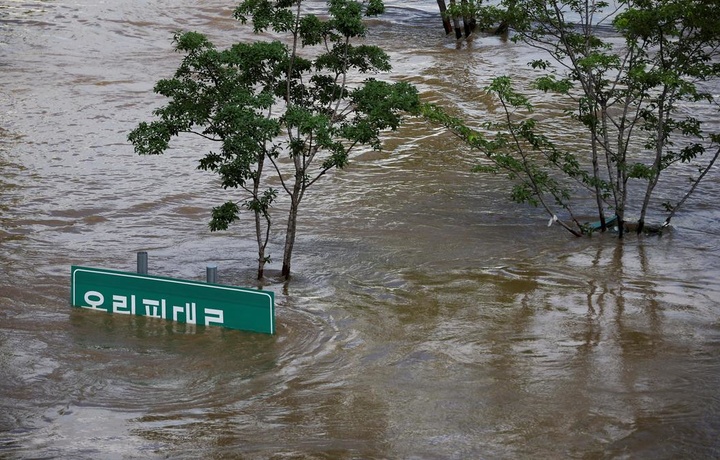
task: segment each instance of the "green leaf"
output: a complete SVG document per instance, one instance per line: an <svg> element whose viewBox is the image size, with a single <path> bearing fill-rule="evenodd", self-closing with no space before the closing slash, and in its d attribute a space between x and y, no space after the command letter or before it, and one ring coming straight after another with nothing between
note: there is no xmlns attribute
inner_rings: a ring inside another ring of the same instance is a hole
<svg viewBox="0 0 720 460"><path fill-rule="evenodd" d="M219 206L212 208L212 218L209 224L210 231L227 230L230 224L239 218L239 207L235 202L229 201Z"/></svg>

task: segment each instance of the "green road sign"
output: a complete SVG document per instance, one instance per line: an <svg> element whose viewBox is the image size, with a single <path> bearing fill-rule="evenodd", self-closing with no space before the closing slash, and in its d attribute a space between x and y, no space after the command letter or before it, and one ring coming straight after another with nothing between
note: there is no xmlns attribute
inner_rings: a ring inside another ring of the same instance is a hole
<svg viewBox="0 0 720 460"><path fill-rule="evenodd" d="M202 325L217 325L235 329L274 334L275 330L274 317L274 292L248 289L229 286L110 270L71 266L71 306L119 314L153 317L184 323Z"/></svg>

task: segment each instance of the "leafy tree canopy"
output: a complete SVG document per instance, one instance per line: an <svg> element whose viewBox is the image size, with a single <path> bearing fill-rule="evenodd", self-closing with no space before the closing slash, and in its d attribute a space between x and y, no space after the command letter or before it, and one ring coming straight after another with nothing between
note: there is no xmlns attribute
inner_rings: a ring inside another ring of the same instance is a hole
<svg viewBox="0 0 720 460"><path fill-rule="evenodd" d="M217 173L222 187L243 190L246 198L243 202L229 201L213 209L212 230L225 229L238 218L243 207L254 213L258 253L258 277L262 278L264 264L271 260L265 253L273 222L271 209L279 192L284 192L290 203L285 239L282 274L289 278L299 207L307 189L332 169L346 167L353 150L362 145L380 149L382 131L398 129L404 113L417 113L419 105L417 90L406 82L388 82L366 74L378 74L391 70L388 55L379 47L356 42L368 33L363 17L381 14L385 8L382 1L329 0L327 18L303 13L302 0L245 0L235 10L235 17L243 23L251 21L255 32L271 31L283 35L283 40L238 43L225 50L217 50L207 37L197 32L177 33L174 39L175 47L184 57L173 78L158 81L154 91L169 99L166 105L154 111L155 121L141 123L128 135L138 154L161 154L167 149L172 138L183 133L190 133L207 140L213 148L199 159L199 168ZM266 184L280 182L279 191ZM283 156L291 161L280 161Z"/></svg>
<svg viewBox="0 0 720 460"><path fill-rule="evenodd" d="M566 105L584 140L573 149L561 149L551 139L549 134L540 134L531 101L515 89L507 77L497 77L487 89L502 103L502 120L474 130L435 107L426 108L425 113L458 134L471 146L485 153L490 163L477 168L484 171L508 173L513 182L512 196L514 200L542 207L552 219L573 233L580 234L609 228L608 223L617 218L621 237L627 209L639 213L637 232L642 231L660 180L672 169L689 170L685 165L693 165L698 173L690 179L688 188L662 204L668 214L663 225L668 225L672 217L710 171L720 154L719 134L686 107L702 105L705 111L717 111L713 91L720 78L720 3L690 0L622 0L615 2L588 0L503 0L503 18L513 27L512 39L536 48L546 56L528 63L543 74L532 84L534 89L555 93ZM573 211L583 200L576 197L586 190L594 199L599 225L587 225L577 215L588 215L587 210ZM488 14L498 14L495 6ZM616 33L607 34L610 26Z"/></svg>

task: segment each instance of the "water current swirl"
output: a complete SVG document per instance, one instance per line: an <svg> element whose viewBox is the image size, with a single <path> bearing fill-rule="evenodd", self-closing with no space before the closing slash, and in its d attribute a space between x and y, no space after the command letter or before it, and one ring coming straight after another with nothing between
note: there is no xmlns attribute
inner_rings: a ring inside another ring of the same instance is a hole
<svg viewBox="0 0 720 460"><path fill-rule="evenodd" d="M219 46L255 39L250 28L232 20L232 4L215 0L114 0L0 0L0 458L460 458L711 458L720 456L720 353L718 180L714 177L661 238L629 238L621 245L612 234L571 240L534 209L509 204L505 179L470 173L478 157L436 127L415 119L386 138L384 151L356 153L350 166L318 183L302 212L292 282L277 282L275 263L263 288L275 291L278 327L274 336L73 309L68 304L69 266L75 264L133 271L136 251L149 251L152 274L200 280L206 263L218 263L221 283L254 287L252 233L244 220L227 232L208 232L209 209L234 195L220 188L212 175L196 170L198 154L208 148L197 139L182 138L164 156L138 157L126 141L127 133L163 101L152 93L154 82L171 74L181 58L172 51L172 32L192 29L207 33ZM444 104L470 121L481 122L496 108L482 89L493 76L508 73L522 78L534 52L499 37L481 36L457 43L444 35L432 1L387 0L388 14L372 21L368 40L386 47L395 71L382 77L416 83L425 100ZM539 113L551 121L561 109L552 99L545 99ZM555 123L554 134L570 141L576 135L568 124ZM269 251L277 259L281 251L279 230ZM325 2L311 1L308 7L321 13Z"/></svg>

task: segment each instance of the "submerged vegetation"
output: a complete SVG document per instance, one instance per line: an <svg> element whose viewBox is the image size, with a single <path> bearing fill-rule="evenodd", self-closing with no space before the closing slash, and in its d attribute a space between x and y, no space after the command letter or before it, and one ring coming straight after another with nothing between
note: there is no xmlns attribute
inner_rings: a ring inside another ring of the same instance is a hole
<svg viewBox="0 0 720 460"><path fill-rule="evenodd" d="M265 265L272 261L266 250L276 218L273 206L279 194L284 194L289 202L282 263L282 277L289 278L300 207L308 189L329 172L347 166L352 152L362 145L380 149L381 131L398 129L404 113L418 110L418 95L414 87L404 82L393 83L362 75L386 72L391 69L388 56L379 47L356 43L367 32L363 17L380 15L384 9L382 1L328 0L328 17L323 18L302 12L303 0L245 0L235 9L235 17L243 23L251 21L255 32L271 31L282 36L282 40L239 43L220 51L202 34L193 31L175 35L176 50L186 55L172 79L159 80L154 90L169 99L168 103L154 112L156 121L140 123L128 136L138 154L164 154L172 137L187 133L199 136L215 147L199 160L199 168L217 173L223 188L239 189L244 197L223 203L212 210L211 230L223 230L238 219L243 208L253 213L258 252L257 279L263 278Z"/></svg>
<svg viewBox="0 0 720 460"><path fill-rule="evenodd" d="M694 171L685 190L662 190L665 219L654 228L667 226L677 211L697 189L702 179L710 172L720 154L720 133L708 129L706 121L695 114L718 112L716 96L720 74L720 3L688 0L621 0L616 3L588 0L503 0L503 18L513 27L512 39L539 49L547 57L528 63L541 74L528 90L548 92L568 107L568 113L584 135L571 149L561 147L533 115L533 102L505 76L497 77L486 89L501 103L502 119L473 127L433 106L425 107L425 114L461 137L469 147L483 153L487 161L477 167L478 171L507 174L512 184L512 200L541 207L551 219L576 236L607 229L614 220L622 237L629 210L638 214L633 230L643 232L657 202L653 199L662 188L661 179L668 173ZM588 225L580 216L597 215L598 225ZM497 7L492 7L487 17L497 17ZM587 202L593 202L594 211L587 209ZM610 37L606 32L610 26L614 32Z"/></svg>
<svg viewBox="0 0 720 460"><path fill-rule="evenodd" d="M687 0L620 0L615 3L590 0L506 0L490 7L479 1L452 2L445 17L464 15L483 18L482 25L500 22L512 27L511 39L539 49L545 57L528 63L538 76L526 91L551 93L581 134L573 146L559 143L548 126L555 121L536 119L532 98L516 88L509 76L495 77L485 90L498 102L500 116L475 127L434 105L421 105L416 88L405 82L392 83L372 76L391 70L388 55L379 47L361 43L367 31L364 18L384 13L382 0L327 0L327 15L321 17L305 12L302 0L243 0L233 12L241 23L251 23L256 33L270 32L276 39L260 38L252 43L237 43L221 51L201 32L176 33L175 50L185 55L172 78L159 80L154 90L169 101L154 112L155 120L141 123L128 136L138 154L164 154L174 137L190 133L205 140L212 148L199 159L198 168L216 173L223 188L239 191L237 198L212 208L211 231L228 229L245 210L252 215L258 255L257 278L263 279L266 264L272 261L267 248L278 220L275 204L281 195L287 202L281 276L289 279L300 208L309 188L334 169L345 168L358 147L380 148L382 131L398 129L405 114L419 114L444 126L485 157L475 171L508 175L512 200L541 208L553 223L578 236L617 227L622 238L631 213L638 215L632 230L642 232L648 229L647 221L665 210L664 219L651 227L664 228L698 187L720 157L720 133L711 130L697 112L717 113L716 95L720 69L720 4ZM689 175L686 190L663 190L662 178L675 172Z"/></svg>

